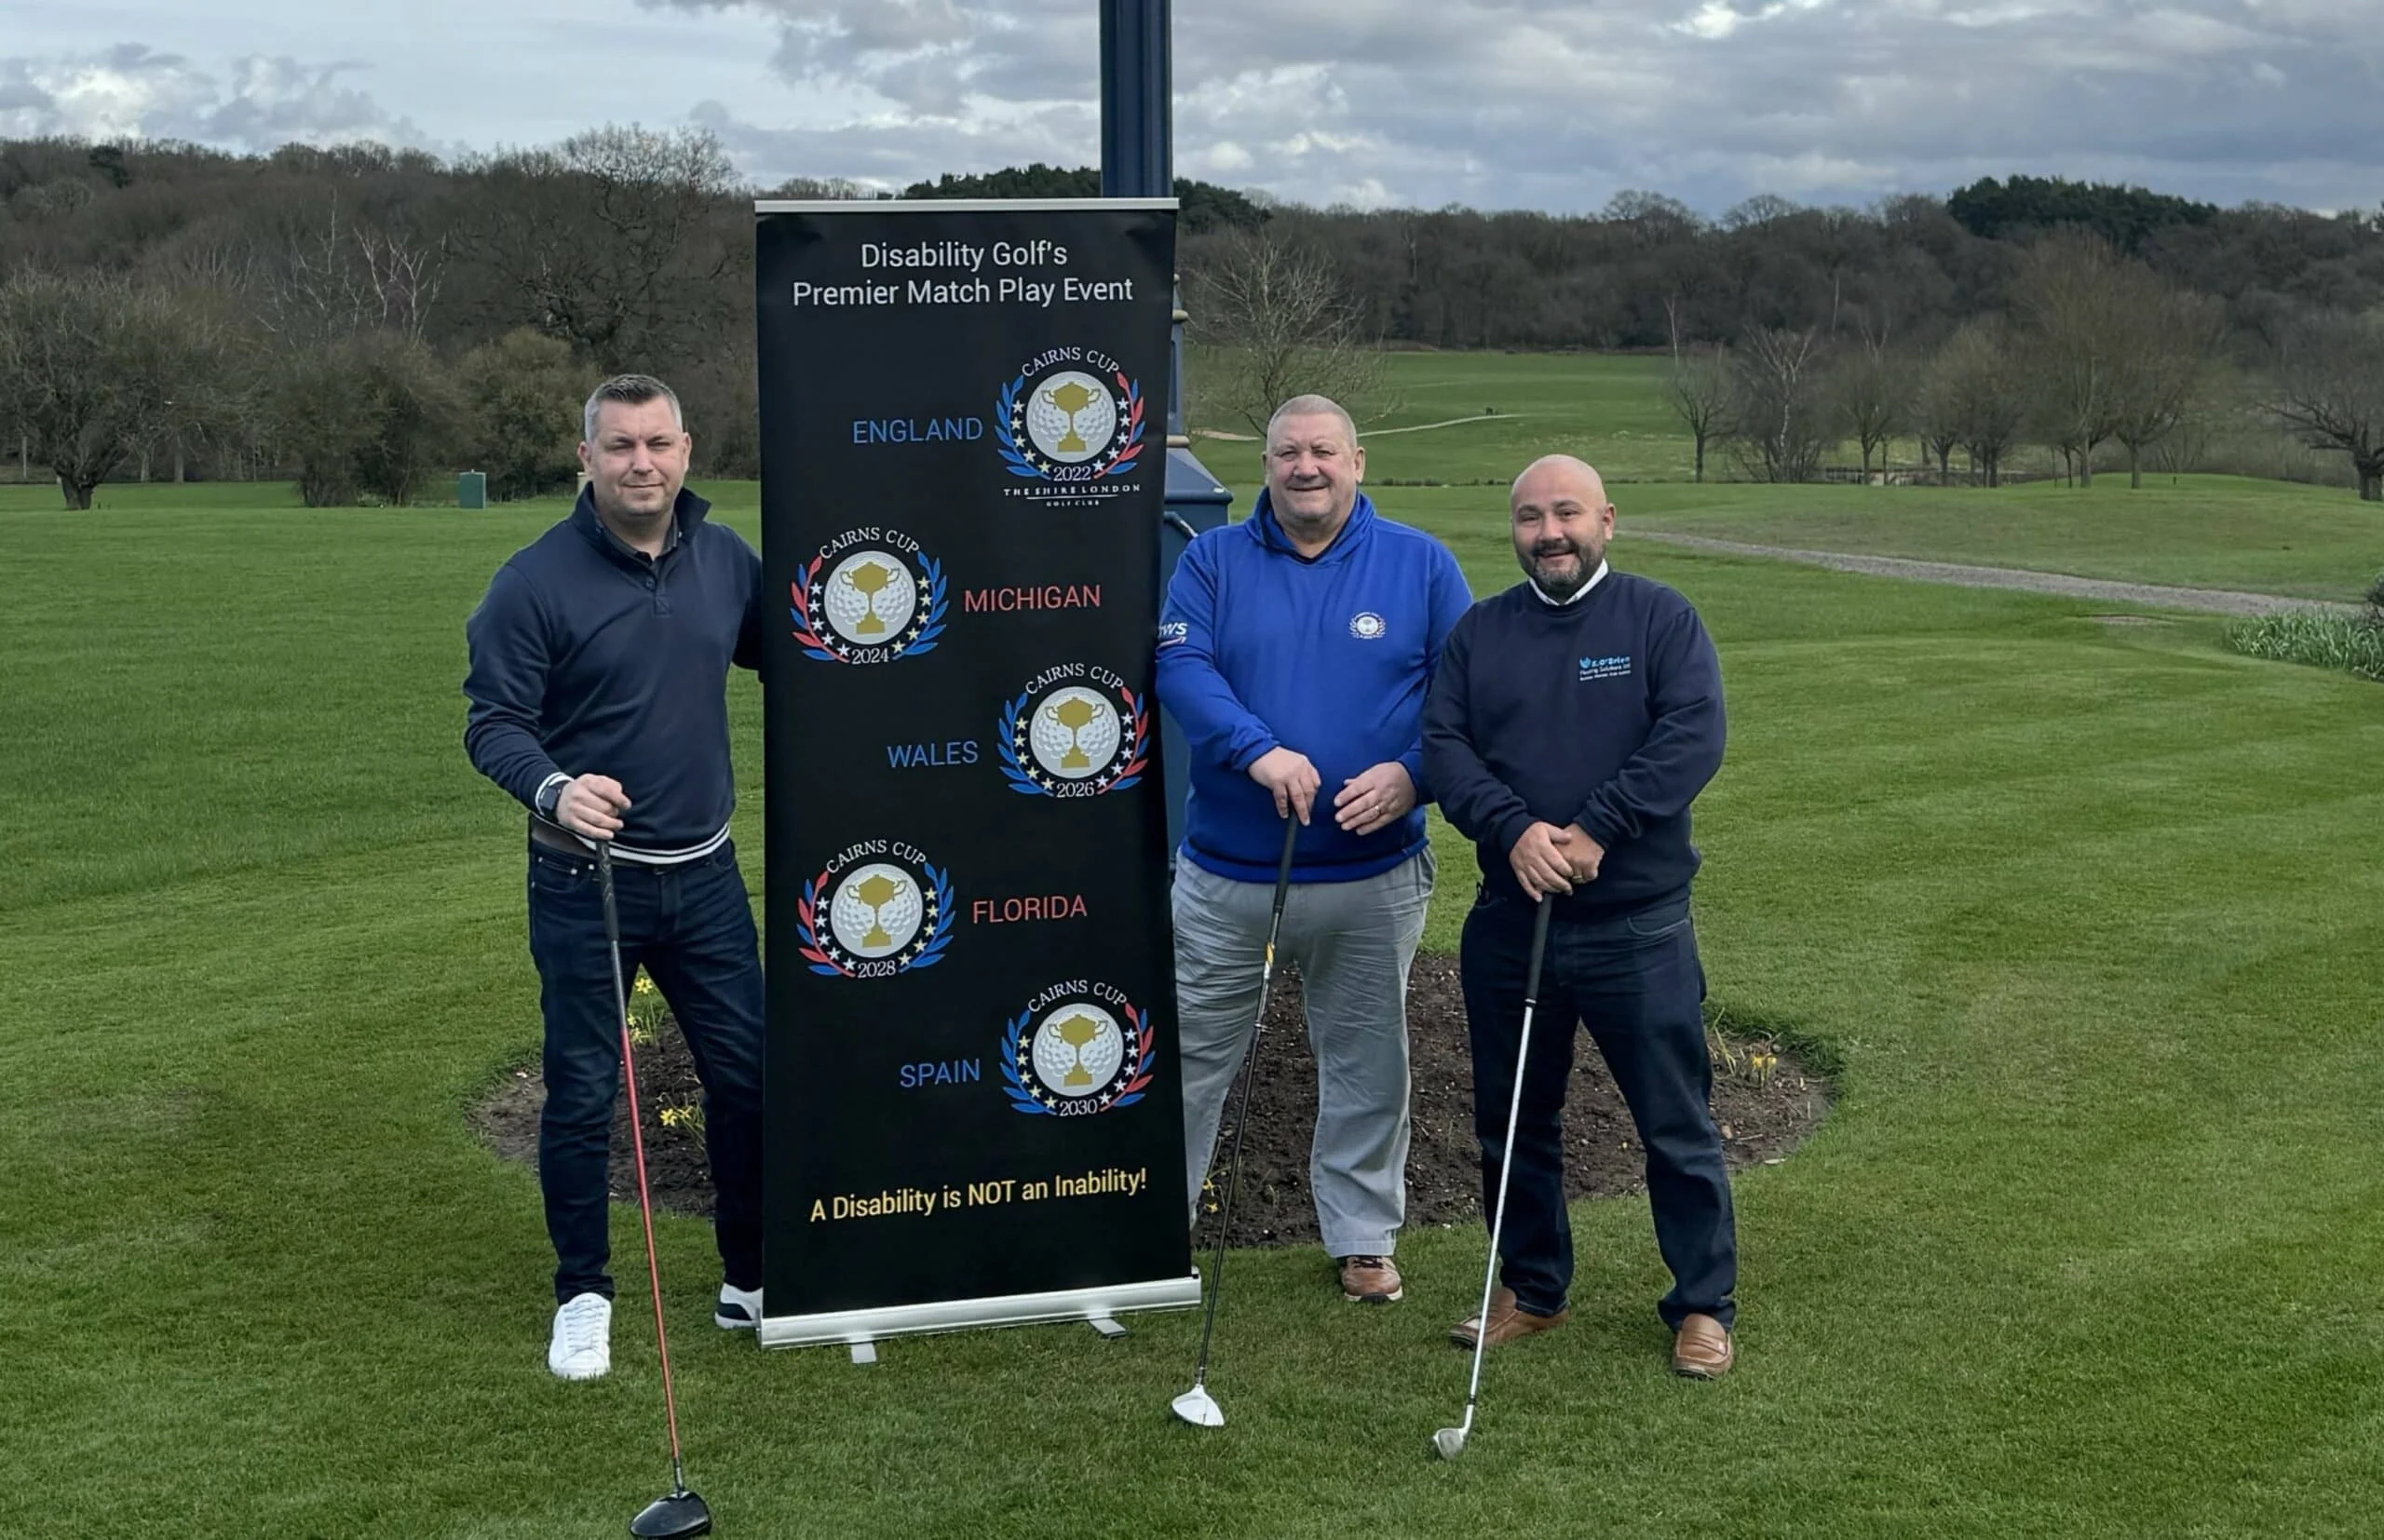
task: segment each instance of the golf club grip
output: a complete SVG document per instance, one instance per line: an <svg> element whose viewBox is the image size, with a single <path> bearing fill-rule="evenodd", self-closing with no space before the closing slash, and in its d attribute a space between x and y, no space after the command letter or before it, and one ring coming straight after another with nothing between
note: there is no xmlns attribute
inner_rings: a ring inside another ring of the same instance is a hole
<svg viewBox="0 0 2384 1540"><path fill-rule="evenodd" d="M618 928L612 866L608 842L598 841L596 846L597 867L600 879L601 898L608 942L618 946Z"/></svg>
<svg viewBox="0 0 2384 1540"><path fill-rule="evenodd" d="M1287 893L1294 863L1295 844L1300 825L1296 815L1286 815L1284 821L1284 836L1279 864L1275 893L1275 906L1280 912Z"/></svg>
<svg viewBox="0 0 2384 1540"><path fill-rule="evenodd" d="M1553 905L1549 896L1542 896L1537 901L1527 968L1525 1000L1527 1006L1536 1004Z"/></svg>

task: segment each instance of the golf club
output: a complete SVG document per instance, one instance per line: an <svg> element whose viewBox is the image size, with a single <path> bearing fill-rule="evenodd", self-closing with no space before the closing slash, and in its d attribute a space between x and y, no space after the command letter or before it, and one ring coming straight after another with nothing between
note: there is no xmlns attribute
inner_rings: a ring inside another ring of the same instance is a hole
<svg viewBox="0 0 2384 1540"><path fill-rule="evenodd" d="M1537 900L1527 970L1522 1024L1510 1111L1494 1212L1481 1309L1476 1318L1476 1335L1468 1398L1461 1425L1439 1429L1433 1436L1433 1446L1442 1459L1453 1459L1463 1450L1474 1422L1489 1323L1489 1308L1499 1262L1499 1242L1537 997L1552 905L1544 894Z"/></svg>
<svg viewBox="0 0 2384 1540"><path fill-rule="evenodd" d="M1172 1411L1183 1421L1196 1426L1215 1427L1224 1425L1224 1413L1205 1386L1212 1329L1222 1288L1222 1272L1228 1229L1238 1185L1243 1133L1247 1125L1258 1048L1279 935L1286 901L1299 822L1295 815L1287 814L1263 966L1259 1009L1241 1064L1242 1085L1228 1162L1227 1184L1216 1228L1216 1238L1208 1284L1208 1297L1194 1385L1172 1401Z"/></svg>
<svg viewBox="0 0 2384 1540"><path fill-rule="evenodd" d="M596 841L603 920L609 947L641 1206L671 1454L673 1485L670 1492L647 1506L630 1521L630 1533L641 1540L674 1540L711 1533L711 1519L707 1504L684 1483L652 1223L652 1215L637 1098L636 1075L620 953L619 932L609 841Z"/></svg>

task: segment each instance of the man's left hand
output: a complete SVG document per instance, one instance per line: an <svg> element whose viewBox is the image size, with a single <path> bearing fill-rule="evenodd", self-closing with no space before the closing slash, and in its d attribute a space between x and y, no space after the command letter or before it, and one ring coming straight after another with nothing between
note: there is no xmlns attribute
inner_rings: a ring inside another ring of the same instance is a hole
<svg viewBox="0 0 2384 1540"><path fill-rule="evenodd" d="M1416 804L1415 784L1403 765L1394 761L1375 765L1347 782L1334 800L1336 823L1345 831L1359 835L1370 835L1406 815Z"/></svg>
<svg viewBox="0 0 2384 1540"><path fill-rule="evenodd" d="M1576 881L1583 883L1593 881L1597 876L1606 849L1578 823L1565 826L1554 838Z"/></svg>

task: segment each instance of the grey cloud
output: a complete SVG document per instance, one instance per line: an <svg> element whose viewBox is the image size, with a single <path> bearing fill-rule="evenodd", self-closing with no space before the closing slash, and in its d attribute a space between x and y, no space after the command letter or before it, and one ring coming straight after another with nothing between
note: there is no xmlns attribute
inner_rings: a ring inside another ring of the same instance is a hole
<svg viewBox="0 0 2384 1540"><path fill-rule="evenodd" d="M178 139L262 152L291 142L327 143L366 139L397 144L424 145L427 138L411 121L388 114L366 92L340 82L359 65L305 63L288 56L252 55L232 61L227 85L182 56L157 52L138 45L123 45L94 54L0 60L0 132L15 136L59 134L102 139L139 137Z"/></svg>
<svg viewBox="0 0 2384 1540"><path fill-rule="evenodd" d="M1622 186L1659 187L1712 210L1765 189L1802 199L1855 198L2018 170L2115 176L2233 202L2269 187L2328 205L2384 199L2368 147L2384 142L2384 36L2358 19L2367 0L1209 0L1176 7L1178 158L1184 168L1292 198L1595 209ZM1095 159L1090 117L1097 102L1091 7L1040 0L754 1L748 8L781 19L788 74L865 88L882 105L845 125L742 142L756 173L911 177L1036 158ZM1071 103L1086 129L1060 128L1046 109ZM702 10L725 0L651 0Z"/></svg>

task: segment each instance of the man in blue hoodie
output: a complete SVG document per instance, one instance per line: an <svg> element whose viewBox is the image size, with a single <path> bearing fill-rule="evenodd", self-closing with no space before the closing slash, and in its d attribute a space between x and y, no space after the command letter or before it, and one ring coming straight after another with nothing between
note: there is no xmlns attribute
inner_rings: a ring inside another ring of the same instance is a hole
<svg viewBox="0 0 2384 1540"><path fill-rule="evenodd" d="M1527 581L1472 607L1450 635L1427 708L1423 760L1446 817L1476 844L1483 884L1460 940L1485 1208L1495 1203L1516 1075L1524 1085L1501 1236L1500 1280L1487 1317L1462 1321L1451 1333L1458 1346L1497 1345L1562 1325L1575 1261L1564 1196L1561 1120L1578 1025L1586 1025L1619 1085L1646 1151L1646 1178L1659 1250L1675 1281L1657 1310L1674 1335L1673 1371L1710 1380L1731 1368L1736 1265L1733 1210L1720 1138L1710 1114L1711 1074L1701 1012L1705 982L1690 913L1690 886L1701 858L1690 841L1690 805L1722 763L1726 725L1717 655L1692 605L1667 585L1610 569L1604 559L1615 515L1596 471L1562 454L1537 461L1513 484L1511 536ZM1553 904L1527 1064L1517 1063L1535 907Z"/></svg>
<svg viewBox="0 0 2384 1540"><path fill-rule="evenodd" d="M1172 898L1189 1182L1195 1222L1226 1096L1261 1008L1259 982L1285 817L1301 823L1278 959L1297 964L1320 1086L1309 1175L1321 1239L1349 1301L1389 1304L1404 1291L1392 1255L1404 1213L1410 1091L1404 995L1435 872L1425 827L1420 732L1425 694L1443 640L1471 600L1456 559L1433 537L1381 518L1359 489L1365 459L1348 412L1323 396L1301 396L1279 407L1266 433L1266 488L1247 520L1201 534L1185 551L1169 589L1159 635L1157 692L1183 727L1191 750L1190 795Z"/></svg>
<svg viewBox="0 0 2384 1540"><path fill-rule="evenodd" d="M760 558L732 528L707 521L708 503L684 488L691 445L675 396L658 379L629 374L603 383L586 402L580 457L590 480L571 514L502 565L468 622L467 752L474 765L523 805L527 832L529 945L542 981L545 1089L537 1166L557 1265L549 1369L565 1380L598 1378L609 1370L608 1143L621 1062L618 1019L594 849L610 842L625 974L646 968L672 1009L704 1086L705 1142L717 1196L715 1232L725 1276L714 1318L722 1328L753 1328L761 1317L761 1110L765 994L755 924L727 828L734 799L725 682L731 665L759 670L764 644Z"/></svg>

